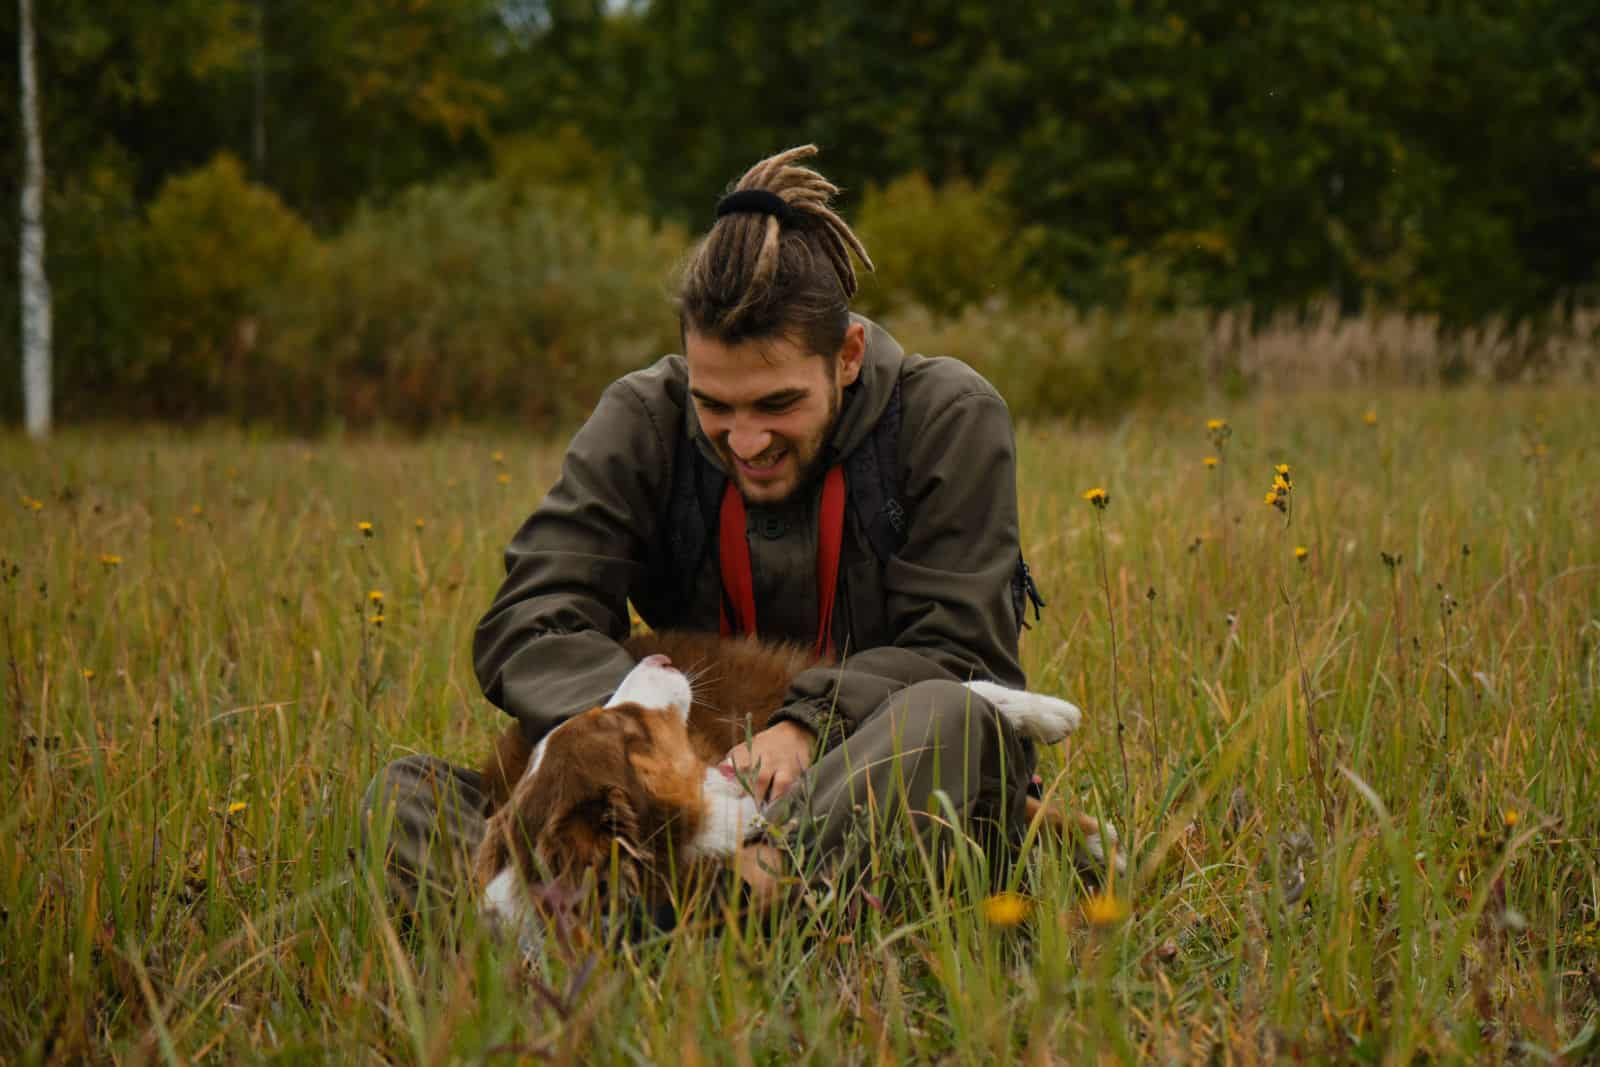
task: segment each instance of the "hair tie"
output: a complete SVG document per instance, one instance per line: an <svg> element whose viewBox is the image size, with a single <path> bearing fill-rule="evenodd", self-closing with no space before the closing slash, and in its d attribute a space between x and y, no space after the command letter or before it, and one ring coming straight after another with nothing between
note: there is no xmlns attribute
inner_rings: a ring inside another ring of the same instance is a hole
<svg viewBox="0 0 1600 1067"><path fill-rule="evenodd" d="M794 213L790 205L775 193L762 189L747 189L736 191L725 196L718 202L715 216L719 219L727 215L737 213L755 213L771 215L777 218L781 224L792 220Z"/></svg>

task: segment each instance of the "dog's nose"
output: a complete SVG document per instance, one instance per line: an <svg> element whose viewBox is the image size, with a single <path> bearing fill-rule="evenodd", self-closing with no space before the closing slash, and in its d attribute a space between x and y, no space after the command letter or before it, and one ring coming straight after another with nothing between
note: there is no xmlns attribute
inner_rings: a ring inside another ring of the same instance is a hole
<svg viewBox="0 0 1600 1067"><path fill-rule="evenodd" d="M666 668L671 666L671 661L669 657L663 654L654 654L644 658L641 662L641 666Z"/></svg>

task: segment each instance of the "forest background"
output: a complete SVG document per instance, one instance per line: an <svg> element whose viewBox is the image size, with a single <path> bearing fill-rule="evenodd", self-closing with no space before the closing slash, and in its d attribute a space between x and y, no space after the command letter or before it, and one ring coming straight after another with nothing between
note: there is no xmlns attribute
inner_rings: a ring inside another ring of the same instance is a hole
<svg viewBox="0 0 1600 1067"><path fill-rule="evenodd" d="M54 292L56 419L229 419L307 429L489 418L555 428L582 414L609 379L677 346L670 276L725 185L762 154L812 140L880 268L860 302L915 347L965 356L994 378L1022 414L1095 415L1206 385L1236 390L1276 379L1443 381L1593 375L1600 325L1600 8L1561 2L1081 2L1034 4L572 0L54 0L35 14L47 181L48 268ZM16 212L0 215L0 419L20 419ZM22 172L20 118L13 105L0 110L0 196L15 205ZM18 55L17 7L0 8L0 52Z"/></svg>

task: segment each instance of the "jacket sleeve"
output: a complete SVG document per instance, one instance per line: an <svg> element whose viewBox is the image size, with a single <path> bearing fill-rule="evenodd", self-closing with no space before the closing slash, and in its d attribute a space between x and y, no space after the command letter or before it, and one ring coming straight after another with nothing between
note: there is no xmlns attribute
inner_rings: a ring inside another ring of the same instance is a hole
<svg viewBox="0 0 1600 1067"><path fill-rule="evenodd" d="M793 720L812 728L827 747L852 731L897 689L927 679L987 679L1018 688L1026 684L1018 657L1018 625L1009 587L1019 556L1014 440L1009 415L1002 399L985 385L938 407L920 427L903 427L902 453L906 456L905 492L911 517L904 546L884 566L886 607L895 643L854 653L841 666L812 668L798 675L774 721Z"/></svg>
<svg viewBox="0 0 1600 1067"><path fill-rule="evenodd" d="M513 538L505 554L506 578L474 635L474 665L486 698L519 720L530 737L538 737L568 717L607 700L635 662L618 643L628 635L627 597L656 524L655 506L669 473L670 457L659 427L639 394L624 380L611 385L569 447L558 482Z"/></svg>

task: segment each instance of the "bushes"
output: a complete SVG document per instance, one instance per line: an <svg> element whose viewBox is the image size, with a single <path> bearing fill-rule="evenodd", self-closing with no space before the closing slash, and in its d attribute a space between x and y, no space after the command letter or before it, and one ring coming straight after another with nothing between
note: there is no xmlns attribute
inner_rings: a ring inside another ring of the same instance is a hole
<svg viewBox="0 0 1600 1067"><path fill-rule="evenodd" d="M502 181L416 188L387 209L362 211L328 248L317 269L279 294L270 352L299 419L319 422L332 418L360 424L381 418L420 428L447 416L474 418L509 415L535 422L571 420L585 413L608 381L676 347L676 328L666 280L687 244L683 233L607 209L581 194Z"/></svg>
<svg viewBox="0 0 1600 1067"><path fill-rule="evenodd" d="M937 188L919 171L896 180L884 187L868 186L854 228L874 260L876 271L864 277L856 306L869 315L883 315L895 307L920 306L940 315L956 315L966 308L998 296L1014 299L1036 289L1023 266L1034 238L1030 231L1018 228L999 192L1000 178L992 176L980 185L957 179Z"/></svg>
<svg viewBox="0 0 1600 1067"><path fill-rule="evenodd" d="M1138 403L1164 403L1182 397L1201 386L1205 354L1210 348L1205 314L1198 312L1165 315L1129 310L1080 312L1052 298L1012 305L1001 299L969 308L956 318L940 318L918 308L904 309L884 322L906 349L929 355L955 355L977 368L1002 394L1015 416L1103 419L1118 415Z"/></svg>
<svg viewBox="0 0 1600 1067"><path fill-rule="evenodd" d="M167 181L149 208L143 240L144 266L143 340L138 356L125 370L125 384L141 389L156 414L189 417L227 409L245 415L271 377L260 356L261 316L273 293L314 266L319 248L309 228L270 191L247 181L238 160L222 154L201 170Z"/></svg>

